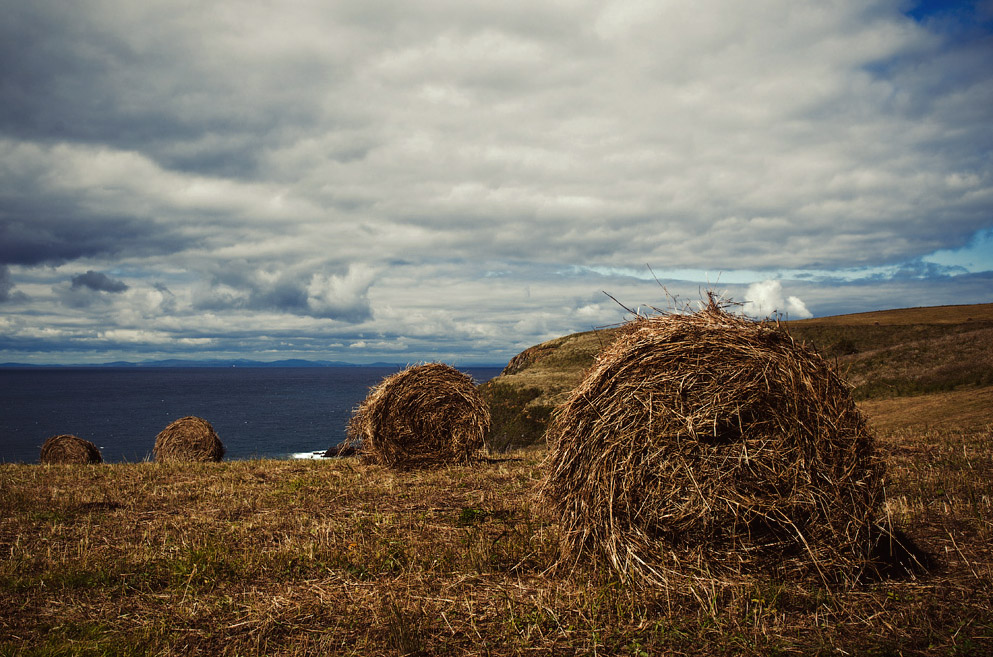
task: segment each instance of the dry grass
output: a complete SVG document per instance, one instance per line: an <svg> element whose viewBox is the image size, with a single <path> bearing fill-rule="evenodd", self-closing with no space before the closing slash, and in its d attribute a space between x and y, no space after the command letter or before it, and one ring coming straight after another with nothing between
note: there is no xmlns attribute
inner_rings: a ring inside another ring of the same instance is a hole
<svg viewBox="0 0 993 657"><path fill-rule="evenodd" d="M964 389L919 396L863 401L858 404L863 412L872 419L872 424L877 430L887 433L910 431L918 433L959 431L969 433L988 431L993 427L993 387Z"/></svg>
<svg viewBox="0 0 993 657"><path fill-rule="evenodd" d="M986 304L951 305L885 310L792 321L788 322L791 327L818 326L859 326L880 325L884 326L942 324L959 324L971 322L993 322L993 303Z"/></svg>
<svg viewBox="0 0 993 657"><path fill-rule="evenodd" d="M468 463L483 446L490 426L489 410L480 398L472 377L444 364L429 363L410 367L386 378L373 388L354 413L348 425L346 447L356 444L366 461L394 467L437 465L447 463Z"/></svg>
<svg viewBox="0 0 993 657"><path fill-rule="evenodd" d="M297 655L645 655L782 654L983 655L993 650L993 487L993 439L987 434L895 434L880 439L888 461L888 519L936 559L931 573L866 582L849 591L833 594L819 585L767 578L729 586L710 585L670 591L629 589L611 577L584 569L556 576L548 570L557 557L558 529L531 495L541 477L540 454L521 453L475 466L401 472L355 462L238 461L215 464L112 464L101 467L0 465L0 642L0 655L225 655L248 654Z"/></svg>
<svg viewBox="0 0 993 657"><path fill-rule="evenodd" d="M949 390L970 386L988 386L993 385L993 327L923 337L895 344L861 351L838 359L838 369L855 389L855 393L860 399L911 395Z"/></svg>

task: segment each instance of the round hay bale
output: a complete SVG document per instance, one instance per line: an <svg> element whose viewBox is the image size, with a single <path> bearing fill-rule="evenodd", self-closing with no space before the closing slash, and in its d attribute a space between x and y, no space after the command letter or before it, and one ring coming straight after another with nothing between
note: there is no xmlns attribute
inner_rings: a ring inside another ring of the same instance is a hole
<svg viewBox="0 0 993 657"><path fill-rule="evenodd" d="M70 434L63 434L50 437L41 447L40 462L48 464L79 464L102 463L102 457L100 451L94 443Z"/></svg>
<svg viewBox="0 0 993 657"><path fill-rule="evenodd" d="M472 378L452 367L439 363L428 363L410 367L386 378L376 385L355 411L348 424L346 444L361 445L361 454L369 461L393 467L406 467L452 463L465 464L483 446L490 424L489 411L478 393Z"/></svg>
<svg viewBox="0 0 993 657"><path fill-rule="evenodd" d="M155 460L161 462L219 462L224 456L225 448L209 422L196 416L186 416L172 422L157 435L154 447Z"/></svg>
<svg viewBox="0 0 993 657"><path fill-rule="evenodd" d="M600 354L580 385L557 411L546 436L550 447L542 493L563 525L560 564L592 560L597 567L605 565L631 581L666 586L702 577L707 579L764 572L782 577L816 575L829 586L852 582L865 566L871 549L870 530L882 497L882 463L875 452L874 441L846 386L821 357L776 327L728 314L712 299L708 306L695 314L640 317L621 328L617 340Z"/></svg>

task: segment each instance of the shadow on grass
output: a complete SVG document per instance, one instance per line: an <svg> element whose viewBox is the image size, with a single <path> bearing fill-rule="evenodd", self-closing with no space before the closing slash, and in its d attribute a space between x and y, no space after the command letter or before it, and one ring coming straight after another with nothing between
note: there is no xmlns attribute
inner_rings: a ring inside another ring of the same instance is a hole
<svg viewBox="0 0 993 657"><path fill-rule="evenodd" d="M934 556L916 544L914 540L902 530L875 525L873 529L873 548L870 554L870 563L864 576L867 581L876 581L917 577L931 573L937 568L938 562Z"/></svg>

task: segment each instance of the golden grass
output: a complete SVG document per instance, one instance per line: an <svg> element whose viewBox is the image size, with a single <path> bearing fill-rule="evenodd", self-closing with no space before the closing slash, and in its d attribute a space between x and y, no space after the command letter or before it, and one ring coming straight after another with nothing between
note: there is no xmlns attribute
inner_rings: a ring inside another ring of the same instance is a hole
<svg viewBox="0 0 993 657"><path fill-rule="evenodd" d="M877 430L888 433L899 431L911 431L921 433L937 430L946 432L951 431L980 432L993 428L993 387L965 389L918 396L862 401L859 406Z"/></svg>
<svg viewBox="0 0 993 657"><path fill-rule="evenodd" d="M993 303L986 304L950 305L897 309L840 315L823 318L816 318L801 320L793 320L785 323L790 327L824 326L907 325L944 324L958 324L970 322L993 322Z"/></svg>
<svg viewBox="0 0 993 657"><path fill-rule="evenodd" d="M969 331L944 334L903 341L895 344L869 349L838 359L838 370L855 389L859 398L883 398L949 390L966 386L990 386L993 382L993 325Z"/></svg>

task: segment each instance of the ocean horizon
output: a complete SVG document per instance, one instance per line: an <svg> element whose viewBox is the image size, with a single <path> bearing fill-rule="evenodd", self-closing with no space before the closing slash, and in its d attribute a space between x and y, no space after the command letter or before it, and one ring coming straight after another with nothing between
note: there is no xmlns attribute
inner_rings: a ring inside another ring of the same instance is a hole
<svg viewBox="0 0 993 657"><path fill-rule="evenodd" d="M345 428L354 408L363 400L372 386L402 368L398 366L328 367L101 367L13 368L0 370L0 396L3 406L0 416L0 463L37 463L43 441L54 435L73 434L97 444L106 463L151 461L155 438L171 421L191 414L210 421L226 449L225 460L312 458L345 440ZM501 373L499 367L460 367L480 384Z"/></svg>

